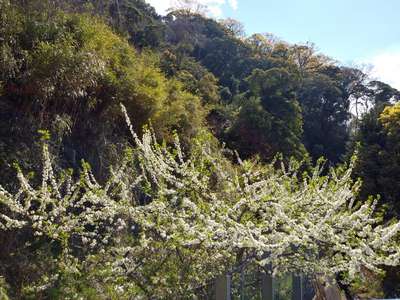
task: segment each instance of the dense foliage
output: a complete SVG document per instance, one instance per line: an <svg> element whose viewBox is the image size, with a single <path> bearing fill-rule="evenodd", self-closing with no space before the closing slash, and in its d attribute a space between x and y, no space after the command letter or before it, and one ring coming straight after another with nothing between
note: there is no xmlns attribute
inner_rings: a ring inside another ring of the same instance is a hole
<svg viewBox="0 0 400 300"><path fill-rule="evenodd" d="M119 102L124 103L133 117L135 129L139 131L150 119L158 136L168 139L174 130L178 130L185 139L189 139L201 128L205 110L201 106L199 98L185 91L183 85L175 78L167 79L157 67L157 57L150 52L138 53L123 39L116 35L99 20L85 15L67 14L48 11L34 11L26 18L19 9L9 9L3 11L2 29L10 33L1 41L3 67L1 71L2 85L1 102L1 143L2 155L0 162L2 166L11 165L13 160L24 158L28 161L35 156L30 146L37 138L36 130L44 128L51 130L62 154L62 158L77 168L80 158L86 158L96 170L97 174L104 173L110 162L117 160L116 152L126 141L120 119Z"/></svg>
<svg viewBox="0 0 400 300"><path fill-rule="evenodd" d="M130 298L207 297L214 276L246 263L279 273L294 270L341 280L348 293L361 291L374 295L399 296L399 251L396 220L400 214L399 166L400 114L399 106L400 92L385 83L371 79L359 69L344 66L317 52L313 44L291 45L269 34L246 35L241 24L231 19L217 21L206 17L195 1L181 1L182 5L162 18L143 0L0 0L0 187L0 297L23 298ZM376 290L367 282L376 280ZM358 158L352 161L355 150Z"/></svg>

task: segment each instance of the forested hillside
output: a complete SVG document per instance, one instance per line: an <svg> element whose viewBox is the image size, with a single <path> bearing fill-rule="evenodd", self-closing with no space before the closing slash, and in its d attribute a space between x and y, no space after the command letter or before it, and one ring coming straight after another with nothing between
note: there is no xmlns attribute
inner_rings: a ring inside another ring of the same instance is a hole
<svg viewBox="0 0 400 300"><path fill-rule="evenodd" d="M343 65L317 51L313 43L290 44L269 34L246 35L241 24L233 19L215 20L181 6L163 17L142 0L0 0L0 299L131 299L208 298L211 279L242 262L254 261L266 268L276 267L276 273L298 270L337 279L348 295L400 296L399 240L400 192L400 92L388 84L372 79L360 69Z"/></svg>

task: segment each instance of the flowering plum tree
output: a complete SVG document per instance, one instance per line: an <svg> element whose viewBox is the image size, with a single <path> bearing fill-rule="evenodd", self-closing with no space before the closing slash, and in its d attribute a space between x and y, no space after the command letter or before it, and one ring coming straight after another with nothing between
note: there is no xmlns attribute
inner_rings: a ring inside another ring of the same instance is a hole
<svg viewBox="0 0 400 300"><path fill-rule="evenodd" d="M149 298L188 297L201 293L206 283L217 275L238 265L256 263L277 274L292 271L331 277L343 272L354 278L363 267L377 272L382 265L399 265L400 248L397 242L400 223L381 224L378 218L374 217L375 199L360 205L355 200L360 184L351 180L352 165L332 169L324 176L322 162L303 174L301 164L294 161L277 168L278 161L265 165L252 161L239 161L239 165L232 165L208 138L201 137L194 141L191 153L186 155L181 149L178 137L173 147L158 143L150 130L146 130L141 138L136 135L123 107L135 144L123 157L119 166L111 170L110 179L104 184L98 183L85 163L78 179L70 172L54 172L47 144L43 147L43 171L41 185L35 186L19 171L20 190L12 193L0 188L0 235L6 243L12 236L24 234L23 243L9 243L10 255L34 254L28 270L37 270L23 286L21 293L48 294L56 288L59 294L73 298L86 293L117 298ZM7 261L0 274L7 279ZM43 256L43 249L48 249L47 255Z"/></svg>

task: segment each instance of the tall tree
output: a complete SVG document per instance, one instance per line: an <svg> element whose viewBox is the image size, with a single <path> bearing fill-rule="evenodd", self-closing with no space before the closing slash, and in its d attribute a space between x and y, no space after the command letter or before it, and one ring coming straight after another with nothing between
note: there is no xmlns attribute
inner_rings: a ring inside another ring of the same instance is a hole
<svg viewBox="0 0 400 300"><path fill-rule="evenodd" d="M249 155L260 154L262 158L268 160L278 153L283 153L286 157L293 156L299 159L303 158L306 152L301 142L302 128L302 119L300 106L296 99L294 90L296 82L290 74L284 69L279 68L275 68L265 71L257 69L246 79L250 89L250 94L254 99L244 103L239 114L238 120L235 122L229 132L229 135L238 150L247 149L244 154Z"/></svg>
<svg viewBox="0 0 400 300"><path fill-rule="evenodd" d="M350 117L349 110L350 104L349 100L344 94L339 85L340 83L334 79L324 74L317 73L304 79L299 95L299 99L302 108L304 119L304 143L312 157L316 159L323 156L329 159L329 161L336 163L340 161L341 157L346 152L346 143L349 137L347 130L347 123Z"/></svg>
<svg viewBox="0 0 400 300"><path fill-rule="evenodd" d="M384 204L388 207L387 216L400 216L400 207L399 203L400 195L400 187L398 183L400 182L400 105L380 104L363 117L360 127L357 140L360 144L359 149L359 159L355 169L355 175L362 178L363 184L360 197L364 199L371 195L381 195Z"/></svg>

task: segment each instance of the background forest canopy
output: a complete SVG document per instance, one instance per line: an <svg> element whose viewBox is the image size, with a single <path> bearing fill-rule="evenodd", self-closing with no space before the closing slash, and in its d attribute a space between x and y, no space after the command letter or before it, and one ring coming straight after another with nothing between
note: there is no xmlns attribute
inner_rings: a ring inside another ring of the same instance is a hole
<svg viewBox="0 0 400 300"><path fill-rule="evenodd" d="M323 156L326 160L318 175L335 177L329 167L342 168L357 153L346 187L352 190L349 181L360 178L362 183L354 185L356 209L371 204L371 197L380 197L377 208L379 220L391 226L400 215L400 92L386 83L371 79L363 70L342 65L317 51L313 44L289 44L269 34L246 35L241 24L234 19L216 20L203 15L204 8L191 1L180 1L179 7L162 17L143 0L0 0L0 170L0 187L0 216L22 213L8 208L9 194L28 195L31 190L20 190L22 176L34 186L42 185L43 143L55 174L67 174L79 182L80 171L98 181L82 183L82 194L103 193L112 199L106 188L95 191L98 186L106 185L126 157L138 159L128 167L139 172L139 166L154 158L138 155L120 105L124 106L134 131L140 136L152 136L151 147L167 152L171 151L194 159L203 155L200 145L209 145L210 157L194 166L206 174L202 177L213 192L222 187L214 165L216 160L223 161L216 166L229 170L230 176L254 163L256 168L265 168L275 176L273 169L279 165L275 157L281 157L283 165L289 168L294 160L303 162L294 173L312 173L318 160ZM35 239L35 229L9 233L0 226L0 300L4 289L13 297L22 298L42 293L43 297L62 297L72 291L62 288L72 283L66 268L63 279L52 278L42 270L60 267L54 262L60 257L75 264L83 257L97 266L102 262L94 247L84 251L82 244L67 255L62 250L65 245L76 242L75 232L61 242L52 232L47 239ZM205 282L195 276L198 270L190 269L186 285L180 285L179 272L170 270L176 263L169 252L161 269L149 263L140 273L126 276L149 287L137 286L127 288L144 298L152 289L161 298L173 292L167 288L173 285L181 294L190 286L193 293L202 293L193 282ZM370 293L374 295L398 296L400 292L400 270L395 267L383 267L384 273L372 276L376 286L372 286L367 275L346 281L347 293ZM155 183L150 180L129 194L140 205L147 206L157 199L169 199L170 195L162 189L155 191ZM96 276L107 276L108 269L101 269L86 278L81 287L76 283L74 293L82 292L83 285L91 286ZM32 277L44 275L48 276L39 290L29 287ZM171 272L166 282L151 282L160 271ZM195 264L207 256L210 249L202 248ZM42 262L49 253L55 258L50 267ZM96 232L110 238L103 222ZM154 237L152 246L154 251L163 244ZM191 249L183 248L178 256L189 255ZM338 278L346 277L347 272L339 267ZM222 261L229 266L233 258L226 255ZM129 255L146 258L135 249ZM241 167L237 165L237 155L245 161ZM283 177L288 182L296 187L297 181ZM180 140L178 149L174 149L177 134ZM64 207L65 211L76 213L73 207ZM340 184L326 179L333 186L339 188ZM211 208L204 204L203 209L211 214ZM91 231L89 224L83 231ZM321 183L314 177L316 186ZM244 250L238 246L244 258ZM120 219L116 210L114 217ZM256 214L250 218L261 218Z"/></svg>

